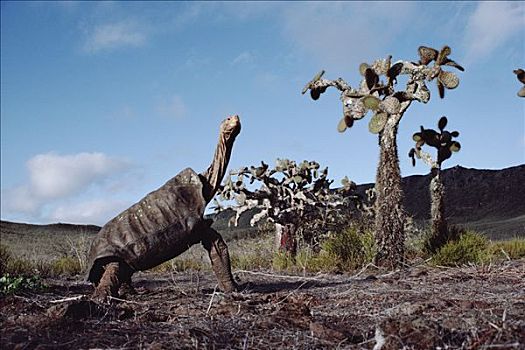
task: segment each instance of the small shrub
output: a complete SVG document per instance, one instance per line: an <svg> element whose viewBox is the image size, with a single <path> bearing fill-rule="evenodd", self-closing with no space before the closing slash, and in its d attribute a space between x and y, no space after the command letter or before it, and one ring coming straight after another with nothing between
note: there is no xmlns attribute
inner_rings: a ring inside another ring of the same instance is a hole
<svg viewBox="0 0 525 350"><path fill-rule="evenodd" d="M348 227L348 228L332 236L322 243L322 249L329 255L324 257L331 259L336 256L338 267L344 270L352 270L361 267L373 260L376 251L374 238L372 232L360 232L356 227Z"/></svg>
<svg viewBox="0 0 525 350"><path fill-rule="evenodd" d="M18 276L31 276L38 272L33 262L27 259L19 258L11 258L8 263L5 272L11 275Z"/></svg>
<svg viewBox="0 0 525 350"><path fill-rule="evenodd" d="M185 270L201 271L205 269L205 266L199 261L192 259L173 259L171 262L171 266L172 270L177 271L187 271Z"/></svg>
<svg viewBox="0 0 525 350"><path fill-rule="evenodd" d="M470 263L479 264L488 261L490 257L489 246L489 242L486 237L478 233L471 231L467 231L460 236L458 240L454 241L450 241L446 244L434 255L432 260L435 265L450 266L456 266Z"/></svg>
<svg viewBox="0 0 525 350"><path fill-rule="evenodd" d="M278 271L289 270L294 266L295 266L296 261L295 260L291 255L286 253L286 252L279 251L274 254L271 264L272 263L273 270L274 269Z"/></svg>
<svg viewBox="0 0 525 350"><path fill-rule="evenodd" d="M0 276L3 276L6 271L7 268L10 260L11 260L11 254L7 246L3 244L0 244Z"/></svg>
<svg viewBox="0 0 525 350"><path fill-rule="evenodd" d="M78 259L68 256L59 258L51 263L51 273L56 276L68 275L71 276L80 274L82 271L81 265Z"/></svg>
<svg viewBox="0 0 525 350"><path fill-rule="evenodd" d="M490 249L491 254L494 258L509 259L517 259L525 257L525 238L515 238L510 240L502 241L495 242L491 244Z"/></svg>
<svg viewBox="0 0 525 350"><path fill-rule="evenodd" d="M463 234L466 233L466 230L457 226L449 226L444 234L447 236L441 237L436 237L432 235L432 231L430 230L425 231L423 238L422 247L423 252L430 255L438 251L445 245L450 242L454 241L458 241Z"/></svg>
<svg viewBox="0 0 525 350"><path fill-rule="evenodd" d="M231 265L233 269L248 270L269 269L272 265L272 261L271 256L255 253L249 254L230 254Z"/></svg>
<svg viewBox="0 0 525 350"><path fill-rule="evenodd" d="M0 295L6 295L24 291L28 291L41 290L44 286L40 280L37 276L25 277L27 276L13 276L7 273L0 278Z"/></svg>
<svg viewBox="0 0 525 350"><path fill-rule="evenodd" d="M302 268L303 272L307 271L312 272L335 272L339 270L339 259L335 254L322 250L318 253L314 253L311 249L306 249L299 252L297 259L297 264Z"/></svg>

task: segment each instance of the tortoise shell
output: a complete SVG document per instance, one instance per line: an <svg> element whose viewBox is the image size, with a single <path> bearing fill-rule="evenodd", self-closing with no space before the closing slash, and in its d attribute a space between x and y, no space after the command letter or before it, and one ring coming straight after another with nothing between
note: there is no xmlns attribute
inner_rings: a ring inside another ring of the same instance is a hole
<svg viewBox="0 0 525 350"><path fill-rule="evenodd" d="M200 176L188 167L158 189L150 193L138 202L108 222L99 232L92 243L89 254L89 271L87 279L97 285L103 273L105 264L112 261L118 261L125 262L134 271L148 269L164 262L182 253L192 245L200 241L200 234L209 223L203 217L206 204L202 191L203 185Z"/></svg>

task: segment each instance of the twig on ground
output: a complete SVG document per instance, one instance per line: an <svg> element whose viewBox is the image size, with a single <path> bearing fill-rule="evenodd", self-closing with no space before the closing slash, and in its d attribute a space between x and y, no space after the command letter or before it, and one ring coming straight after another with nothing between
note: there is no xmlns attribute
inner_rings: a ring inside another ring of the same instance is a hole
<svg viewBox="0 0 525 350"><path fill-rule="evenodd" d="M145 306L145 304L133 301L131 301L123 299L117 297L109 296L108 298L111 300L119 301L120 302L134 304L138 305Z"/></svg>
<svg viewBox="0 0 525 350"><path fill-rule="evenodd" d="M35 300L21 296L14 294L13 293L13 297L14 297L18 299L22 300L28 303L34 304L43 309L47 308L45 307L40 303L36 300Z"/></svg>
<svg viewBox="0 0 525 350"><path fill-rule="evenodd" d="M85 299L88 297L85 295L78 295L80 296L70 297L56 300L48 301L53 304L57 303L61 303L65 302L81 300Z"/></svg>
<svg viewBox="0 0 525 350"><path fill-rule="evenodd" d="M371 263L368 264L362 268L359 272L349 278L353 279L357 278L359 276L370 267L374 267L379 269L375 264Z"/></svg>
<svg viewBox="0 0 525 350"><path fill-rule="evenodd" d="M208 316L212 306L213 302L213 300L215 296L217 289L217 285L215 285L214 290L211 296L209 304L206 312L206 316Z"/></svg>
<svg viewBox="0 0 525 350"><path fill-rule="evenodd" d="M235 274L239 273L243 273L255 275L259 275L269 277L285 279L296 279L300 280L317 281L330 282L334 280L331 280L325 279L318 277L308 277L289 275L281 275L268 273L252 271L244 270L237 270L233 273Z"/></svg>
<svg viewBox="0 0 525 350"><path fill-rule="evenodd" d="M276 305L277 305L283 302L294 293L303 287L309 281L304 281L295 289L287 294L286 296L276 303Z"/></svg>
<svg viewBox="0 0 525 350"><path fill-rule="evenodd" d="M522 344L521 344L518 342L513 342L515 343L505 344L495 344L483 345L480 349L500 348L511 349L509 348L514 348L518 349Z"/></svg>
<svg viewBox="0 0 525 350"><path fill-rule="evenodd" d="M511 259L509 255L507 253L503 248L500 248L501 252L504 254L507 259L507 261L511 261Z"/></svg>

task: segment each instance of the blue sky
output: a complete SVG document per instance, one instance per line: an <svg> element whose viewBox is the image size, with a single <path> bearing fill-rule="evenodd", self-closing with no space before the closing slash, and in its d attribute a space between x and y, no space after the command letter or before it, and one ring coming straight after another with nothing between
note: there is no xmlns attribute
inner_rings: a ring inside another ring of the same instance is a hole
<svg viewBox="0 0 525 350"><path fill-rule="evenodd" d="M452 47L452 57L466 68L459 87L440 100L433 85L431 101L425 105L414 103L402 119L398 138L402 175L429 173L422 163L413 168L406 154L412 146L411 136L420 126L434 127L441 115L449 117L449 128L459 130L463 148L443 165L498 169L525 163L525 99L516 96L520 86L511 70L525 66L525 2L229 2L225 3L207 2L1 2L1 219L37 223L64 222L102 224L188 166L199 172L207 167L213 155L220 121L230 114L240 114L243 128L235 144L230 169L282 158L315 160L329 168L329 176L337 181L346 175L358 183L373 182L378 158L377 137L367 131L368 118L341 135L335 130L343 110L337 91L328 90L317 102L299 92L318 70L325 69L327 78L342 77L353 86L359 83L358 65L391 54L394 60L417 60L417 46L424 45L439 48L446 44Z"/></svg>

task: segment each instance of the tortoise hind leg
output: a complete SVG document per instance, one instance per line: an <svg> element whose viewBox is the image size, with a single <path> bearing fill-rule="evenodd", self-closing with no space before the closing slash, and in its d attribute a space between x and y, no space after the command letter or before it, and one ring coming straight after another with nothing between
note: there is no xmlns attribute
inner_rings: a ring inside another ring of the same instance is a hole
<svg viewBox="0 0 525 350"><path fill-rule="evenodd" d="M209 227L203 235L202 243L205 249L208 251L212 267L218 281L219 288L225 292L233 292L239 288L233 278L231 271L230 259L227 246L222 237L217 231Z"/></svg>
<svg viewBox="0 0 525 350"><path fill-rule="evenodd" d="M110 297L118 297L118 293L121 283L119 279L119 272L120 266L119 262L110 262L104 266L104 272L100 280L96 286L92 298L99 301L103 302L107 302Z"/></svg>

